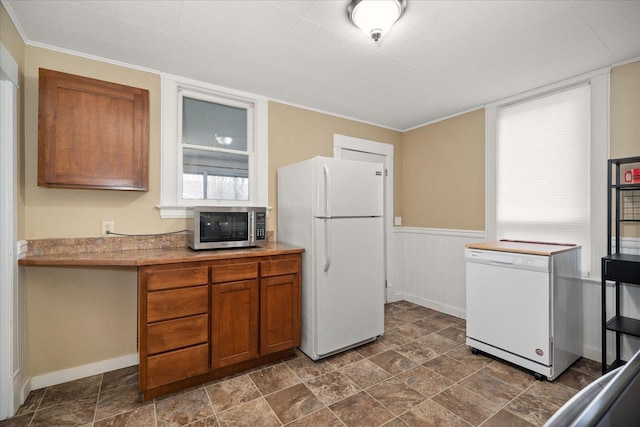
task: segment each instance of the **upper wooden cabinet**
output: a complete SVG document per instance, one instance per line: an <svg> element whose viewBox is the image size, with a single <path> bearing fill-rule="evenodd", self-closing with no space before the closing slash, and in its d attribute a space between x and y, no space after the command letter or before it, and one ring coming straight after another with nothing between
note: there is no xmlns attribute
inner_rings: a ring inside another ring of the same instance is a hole
<svg viewBox="0 0 640 427"><path fill-rule="evenodd" d="M40 69L39 82L38 182L39 186L67 188L131 190L148 191L149 110L149 92L146 90L44 69Z"/></svg>

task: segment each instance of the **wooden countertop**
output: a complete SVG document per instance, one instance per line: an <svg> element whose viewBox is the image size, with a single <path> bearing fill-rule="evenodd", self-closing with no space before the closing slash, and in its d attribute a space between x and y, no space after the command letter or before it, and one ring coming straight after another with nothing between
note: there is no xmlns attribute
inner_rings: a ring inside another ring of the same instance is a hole
<svg viewBox="0 0 640 427"><path fill-rule="evenodd" d="M519 241L504 240L500 241L466 244L465 247L472 249L487 250L495 251L516 253L536 255L548 256L574 249L580 247L576 245L559 244L542 242L527 242Z"/></svg>
<svg viewBox="0 0 640 427"><path fill-rule="evenodd" d="M263 247L194 251L188 248L156 249L124 250L118 251L60 255L34 255L23 258L18 261L20 265L31 266L130 266L135 267L147 265L167 264L183 262L220 260L256 256L269 256L300 253L305 252L302 248L280 243L271 243Z"/></svg>

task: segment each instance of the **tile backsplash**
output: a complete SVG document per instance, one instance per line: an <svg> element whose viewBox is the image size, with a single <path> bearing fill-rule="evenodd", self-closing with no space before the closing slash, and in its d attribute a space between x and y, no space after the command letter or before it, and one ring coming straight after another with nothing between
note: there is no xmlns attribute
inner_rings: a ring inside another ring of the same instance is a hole
<svg viewBox="0 0 640 427"><path fill-rule="evenodd" d="M65 255L132 250L157 249L183 248L187 246L185 234L169 234L165 235L139 236L123 236L103 237L81 238L60 238L29 240L28 247L27 256L60 255Z"/></svg>

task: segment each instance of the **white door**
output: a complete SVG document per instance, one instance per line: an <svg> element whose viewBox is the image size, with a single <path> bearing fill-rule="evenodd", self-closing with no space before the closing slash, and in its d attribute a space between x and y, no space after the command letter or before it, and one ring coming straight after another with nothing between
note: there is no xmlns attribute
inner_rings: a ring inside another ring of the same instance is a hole
<svg viewBox="0 0 640 427"><path fill-rule="evenodd" d="M334 155L339 158L375 163L381 163L385 166L384 181L383 205L384 227L384 237L385 257L384 264L385 286L385 302L392 302L396 300L394 281L387 276L394 274L389 272L388 265L391 261L391 254L393 250L393 241L391 236L393 211L393 146L376 142L336 135L334 138Z"/></svg>
<svg viewBox="0 0 640 427"><path fill-rule="evenodd" d="M27 382L26 355L24 351L26 340L26 329L23 329L26 313L26 296L18 285L18 272L16 251L17 235L16 179L17 169L17 100L18 66L2 43L0 43L0 420L13 416L20 405L24 402L23 385Z"/></svg>
<svg viewBox="0 0 640 427"><path fill-rule="evenodd" d="M314 231L318 237L314 248L316 268L316 321L317 329L315 346L317 354L321 356L375 337L384 333L383 233L382 233L383 221L381 217L367 218L314 219Z"/></svg>
<svg viewBox="0 0 640 427"><path fill-rule="evenodd" d="M376 163L385 163L385 156L380 154L351 150L347 149L343 149L343 157L341 158L367 162Z"/></svg>
<svg viewBox="0 0 640 427"><path fill-rule="evenodd" d="M383 174L384 169L382 164L378 164L322 157L316 157L316 165L317 181L319 185L319 189L314 217L356 217L383 216L383 198L384 186Z"/></svg>

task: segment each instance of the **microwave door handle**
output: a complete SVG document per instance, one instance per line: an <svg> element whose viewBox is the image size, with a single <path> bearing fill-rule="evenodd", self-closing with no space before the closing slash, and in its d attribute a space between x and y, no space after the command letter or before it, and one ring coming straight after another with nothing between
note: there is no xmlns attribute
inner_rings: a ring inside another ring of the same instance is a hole
<svg viewBox="0 0 640 427"><path fill-rule="evenodd" d="M249 241L251 244L256 242L255 241L255 211L254 213L253 211L249 213Z"/></svg>
<svg viewBox="0 0 640 427"><path fill-rule="evenodd" d="M327 272L329 270L331 263L331 258L330 243L331 245L330 236L330 221L325 218L324 221L324 246L325 244L324 257L325 260L324 265L324 272Z"/></svg>

